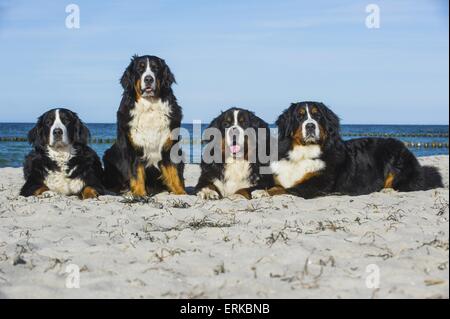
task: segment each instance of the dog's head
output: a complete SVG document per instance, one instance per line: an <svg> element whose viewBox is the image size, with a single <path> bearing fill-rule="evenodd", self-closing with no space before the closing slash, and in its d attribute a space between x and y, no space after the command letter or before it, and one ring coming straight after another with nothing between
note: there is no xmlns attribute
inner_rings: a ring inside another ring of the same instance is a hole
<svg viewBox="0 0 450 319"><path fill-rule="evenodd" d="M323 103L315 102L302 102L292 104L278 119L276 123L279 130L279 134L281 138L291 138L294 145L324 145L339 138L339 118L327 107Z"/></svg>
<svg viewBox="0 0 450 319"><path fill-rule="evenodd" d="M124 73L121 79L121 84L126 92L130 95L135 97L136 102L142 97L145 98L163 98L170 94L172 84L176 82L174 76L165 61L155 56L150 56L134 56Z"/></svg>
<svg viewBox="0 0 450 319"><path fill-rule="evenodd" d="M236 158L248 158L249 152L257 150L257 146L259 129L265 129L268 137L270 135L269 126L252 112L239 108L232 108L220 114L210 125L210 128L214 128L220 131L222 138L222 151L224 155Z"/></svg>
<svg viewBox="0 0 450 319"><path fill-rule="evenodd" d="M88 143L90 136L89 130L79 118L76 113L66 109L53 109L42 115L33 129L29 132L28 137L29 143L38 148L50 147L54 149L66 148L67 147L76 144L81 144L85 145Z"/></svg>

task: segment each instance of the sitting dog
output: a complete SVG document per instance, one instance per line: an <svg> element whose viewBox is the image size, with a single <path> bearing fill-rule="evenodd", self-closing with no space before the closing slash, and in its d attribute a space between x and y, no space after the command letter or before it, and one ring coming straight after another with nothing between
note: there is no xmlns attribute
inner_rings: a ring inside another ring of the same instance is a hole
<svg viewBox="0 0 450 319"><path fill-rule="evenodd" d="M266 164L261 163L259 149L264 146L265 155L269 155L270 143L270 132L268 124L263 121L250 111L238 108L231 108L212 121L207 130L212 133L213 129L217 134L216 139L205 139L208 144L202 157L201 174L196 190L199 197L203 199L214 200L228 197L232 198L239 197L250 199L254 197L260 197L260 193L273 186L273 178L270 172L269 159ZM262 146L258 144L264 135L265 142Z"/></svg>
<svg viewBox="0 0 450 319"><path fill-rule="evenodd" d="M174 95L171 87L175 80L174 76L163 59L153 56L134 56L122 77L121 81L124 91L122 100L117 115L117 141L104 155L105 176L104 183L107 188L116 193L124 193L131 192L134 197L139 198L165 191L180 195L186 194L183 175L184 171L184 164L182 160L175 162L172 156L177 156L181 158L181 151L178 145L180 139L179 135L172 136L175 129L179 129L181 125L182 111Z"/></svg>
<svg viewBox="0 0 450 319"><path fill-rule="evenodd" d="M268 191L270 195L289 194L296 195L307 199L334 193L352 195L361 195L388 189L406 192L411 191L426 190L439 187L443 187L442 178L435 167L422 167L416 158L401 141L394 139L364 138L347 141L342 140L339 129L340 125L338 117L324 104L316 102L293 103L279 118L277 123L279 130L279 160L271 164L277 186Z"/></svg>
<svg viewBox="0 0 450 319"><path fill-rule="evenodd" d="M26 158L24 165L24 175L26 182L22 188L20 194L25 197L41 195L45 192L50 191L68 196L75 195L79 196L83 199L89 199L97 197L105 192L102 183L103 172L101 162L98 156L91 148L87 146L90 135L88 128L84 125L75 113L66 109L54 109L42 115L35 126L28 134L28 138L34 149Z"/></svg>

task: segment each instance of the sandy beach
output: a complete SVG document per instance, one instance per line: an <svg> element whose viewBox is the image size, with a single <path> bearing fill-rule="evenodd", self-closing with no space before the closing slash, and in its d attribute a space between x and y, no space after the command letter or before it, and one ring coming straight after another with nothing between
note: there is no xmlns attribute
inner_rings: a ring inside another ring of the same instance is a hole
<svg viewBox="0 0 450 319"><path fill-rule="evenodd" d="M75 197L52 196L26 199L17 195L23 181L21 169L0 168L0 298L449 298L449 156L420 158L421 163L438 166L445 179L445 189L408 193L384 192L359 197L333 196L311 200L285 196L248 201L228 199L206 202L194 196L175 196L160 194L146 203L126 203L122 197L104 196L97 200L81 201ZM188 187L194 186L199 175L199 166L188 165L186 175ZM80 288L69 289L73 266L80 271Z"/></svg>

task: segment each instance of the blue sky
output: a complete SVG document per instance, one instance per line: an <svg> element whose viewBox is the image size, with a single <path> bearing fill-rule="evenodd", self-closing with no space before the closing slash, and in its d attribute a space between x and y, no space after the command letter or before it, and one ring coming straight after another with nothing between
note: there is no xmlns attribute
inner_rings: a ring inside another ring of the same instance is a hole
<svg viewBox="0 0 450 319"><path fill-rule="evenodd" d="M65 106L77 111L86 122L114 122L122 91L118 81L133 54L153 54L163 57L175 73L178 83L174 89L185 114L185 122L196 120L208 121L220 111L232 106L247 107L271 123L292 101L317 100L326 103L342 118L344 124L449 124L449 71L448 0L384 1L367 0L271 1L262 0L122 1L50 1L0 0L0 122L31 122L47 108ZM72 2L80 6L81 29L67 29L65 6ZM372 2L380 6L381 24L379 29L366 29L366 6Z"/></svg>

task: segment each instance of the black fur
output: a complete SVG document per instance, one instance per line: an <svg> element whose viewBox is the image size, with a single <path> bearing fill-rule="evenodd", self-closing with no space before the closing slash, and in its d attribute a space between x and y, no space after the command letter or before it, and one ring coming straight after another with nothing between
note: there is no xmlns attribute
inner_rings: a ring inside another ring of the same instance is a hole
<svg viewBox="0 0 450 319"><path fill-rule="evenodd" d="M117 193L124 193L130 191L130 180L137 175L137 168L139 164L143 164L143 150L132 143L130 139L130 128L129 124L132 120L132 116L130 112L135 108L135 104L141 97L135 88L135 84L140 78L144 72L142 64L149 60L151 64L151 69L155 73L157 84L157 88L155 94L155 98L159 98L164 102L168 102L170 108L169 123L169 129L172 131L181 127L182 111L172 90L172 85L176 82L175 78L165 61L155 56L139 56L135 55L126 69L120 81L124 90L123 95L117 115L117 141L105 154L103 159L105 170L105 174L104 185L111 191ZM146 188L149 195L158 193L167 190L167 186L163 183L160 169L153 166L146 168ZM181 154L181 149L177 146L181 136L174 140L173 146L167 150L162 150L161 157L163 158L157 166L172 164L176 166L179 175L183 183L184 163L174 164L171 160L170 155L171 151L175 151ZM174 146L178 149L173 150Z"/></svg>
<svg viewBox="0 0 450 319"><path fill-rule="evenodd" d="M252 128L257 132L256 139L260 139L258 129L261 128L265 129L266 147L265 154L270 155L270 144L271 138L269 126L266 122L259 118L254 113L244 109L236 108L232 108L224 112L211 122L208 128L214 128L218 129L224 138L229 118L233 117L234 111L239 111L239 116L242 116L243 121L239 124L244 130L248 128ZM214 180L223 180L225 168L224 160L225 154L221 153L222 159L220 162L206 163L204 159L205 153L202 158L201 169L201 175L196 188L197 193L206 187L212 187ZM261 163L258 156L256 156L256 163L250 163L251 171L249 179L250 184L256 185L246 190L250 195L252 191L257 190L268 189L274 185L272 174L260 174L260 168L264 167L268 169L270 164L270 160L266 163ZM211 143L212 139L202 141L205 143ZM258 145L256 142L256 155L259 151ZM222 198L224 196L217 190L216 190ZM214 156L214 152L211 152L210 156ZM246 152L248 151L246 147Z"/></svg>
<svg viewBox="0 0 450 319"><path fill-rule="evenodd" d="M299 110L306 105L318 107L319 112L313 116L326 134L325 138L319 142L322 153L321 158L327 167L316 176L286 191L291 194L306 198L311 198L334 193L352 195L361 195L379 191L384 188L388 174L394 174L392 188L398 191L411 191L426 190L439 187L443 187L442 178L435 167L422 167L416 158L401 141L395 139L369 138L363 138L345 141L341 137L339 131L339 118L324 104L316 102L293 103L279 118L277 123L279 130L279 159L286 159L290 150L293 148L295 131L301 126L302 120L299 114Z"/></svg>
<svg viewBox="0 0 450 319"><path fill-rule="evenodd" d="M85 185L94 188L100 195L104 195L104 189L102 183L103 171L100 159L94 151L87 145L90 137L90 131L79 118L76 113L66 109L59 109L61 119L67 130L69 141L76 155L67 164L68 172L73 171L68 178L75 179L81 179ZM55 113L56 109L47 112L40 117L34 128L29 131L28 138L29 142L34 148L27 156L24 163L24 176L26 181L20 192L21 195L26 197L33 196L38 189L47 186L44 182L49 172L62 170L48 155L48 150L50 138L50 130L55 119Z"/></svg>

